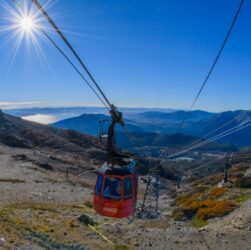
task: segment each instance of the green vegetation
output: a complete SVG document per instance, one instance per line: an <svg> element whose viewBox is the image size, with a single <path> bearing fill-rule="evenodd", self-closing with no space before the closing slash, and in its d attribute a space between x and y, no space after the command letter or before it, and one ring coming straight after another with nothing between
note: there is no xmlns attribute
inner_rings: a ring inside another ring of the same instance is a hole
<svg viewBox="0 0 251 250"><path fill-rule="evenodd" d="M249 192L247 193L241 194L236 200L235 198L235 202L238 204L241 204L245 202L249 199L251 199L251 192Z"/></svg>
<svg viewBox="0 0 251 250"><path fill-rule="evenodd" d="M173 211L173 216L174 220L179 221L185 221L187 219L186 215L183 210L184 209L182 209L178 207L179 208L175 208Z"/></svg>
<svg viewBox="0 0 251 250"><path fill-rule="evenodd" d="M83 215L84 206L52 204L38 204L29 202L27 203L14 203L0 210L0 233L6 240L6 247L11 250L17 241L21 247L23 243L25 246L28 242L32 242L36 245L46 249L56 249L77 250L81 250L86 248L99 249L100 241L95 242L87 240L89 239L88 235L93 232L89 227L91 216L86 214L85 218L88 218L88 225L79 221L76 217L76 215ZM104 246L107 250L112 248L105 242ZM129 249L127 248L123 248L122 245L116 244L122 248L117 248L115 249Z"/></svg>
<svg viewBox="0 0 251 250"><path fill-rule="evenodd" d="M205 220L211 218L216 217L223 216L233 211L236 206L236 205L233 201L227 200L214 200L210 199L202 200L191 198L192 199L188 199L180 204L180 207L183 211L187 218L192 218L196 214L197 218Z"/></svg>
<svg viewBox="0 0 251 250"><path fill-rule="evenodd" d="M251 188L251 176L244 176L240 178L235 182L237 187L246 188Z"/></svg>
<svg viewBox="0 0 251 250"><path fill-rule="evenodd" d="M200 219L195 216L192 220L191 223L195 228L200 228L205 226L208 225L208 221Z"/></svg>
<svg viewBox="0 0 251 250"><path fill-rule="evenodd" d="M85 206L91 209L93 208L93 203L90 201L86 201L84 204Z"/></svg>
<svg viewBox="0 0 251 250"><path fill-rule="evenodd" d="M220 174L215 174L211 176L202 178L194 176L194 180L192 184L192 189L183 193L179 193L172 204L175 206L173 210L173 218L178 221L191 220L192 225L196 227L201 227L207 224L207 220L211 218L220 217L224 216L228 214L241 204L251 198L251 193L246 189L251 187L251 176L245 176L245 172L250 167L246 164L238 164L229 170L229 183L224 187L218 187L218 183L220 183L224 175Z"/></svg>
<svg viewBox="0 0 251 250"><path fill-rule="evenodd" d="M129 247L125 245L115 244L114 246L114 250L129 250L130 248Z"/></svg>

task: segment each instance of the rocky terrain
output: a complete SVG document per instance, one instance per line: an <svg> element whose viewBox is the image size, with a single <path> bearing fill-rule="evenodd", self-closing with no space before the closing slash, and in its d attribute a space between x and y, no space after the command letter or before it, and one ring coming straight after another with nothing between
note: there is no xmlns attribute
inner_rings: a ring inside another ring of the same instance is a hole
<svg viewBox="0 0 251 250"><path fill-rule="evenodd" d="M196 249L224 249L228 250L243 249L251 249L251 162L250 153L239 154L232 161L232 166L229 170L229 183L222 183L225 160L217 163L205 157L205 162L195 161L191 163L187 161L164 161L161 165L160 197L158 205L159 211L158 217L146 216L142 219L137 216L132 221L127 219L117 220L100 216L93 211L92 198L93 189L96 178L96 171L105 159L104 146L93 137L70 131L40 125L0 113L0 249L77 249L171 249L175 250ZM137 211L139 215L146 185L146 176L140 176ZM180 188L176 188L176 174L183 175ZM149 159L141 160L140 168L146 164ZM151 205L151 195L147 199L147 205ZM212 167L212 171L208 175L208 166Z"/></svg>
<svg viewBox="0 0 251 250"><path fill-rule="evenodd" d="M247 198L242 200L232 213L224 217L210 218L204 226L194 224L189 220L174 220L173 212L175 199L192 188L188 183L184 183L176 194L174 183L163 179L159 205L161 216L156 219L140 219L136 218L131 223L127 220L115 220L98 216L92 209L92 191L96 176L94 170L99 166L89 163L81 171L72 171L67 175L64 171L66 163L60 161L56 162L54 153L42 150L38 153L30 149L15 149L1 145L0 153L0 249L174 249L251 249L251 200ZM140 181L139 205L142 199L145 184ZM64 154L57 153L57 159L64 159ZM76 169L76 165L72 165L68 162L68 168ZM244 171L246 175L250 175L250 167ZM249 198L250 191L243 189ZM54 169L47 169L48 165ZM49 164L44 166L41 162ZM72 154L68 154L69 159Z"/></svg>

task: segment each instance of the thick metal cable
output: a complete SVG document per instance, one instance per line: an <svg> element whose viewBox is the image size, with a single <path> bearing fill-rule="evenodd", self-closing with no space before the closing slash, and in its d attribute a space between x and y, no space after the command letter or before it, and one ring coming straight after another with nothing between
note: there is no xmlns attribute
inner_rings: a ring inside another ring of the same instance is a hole
<svg viewBox="0 0 251 250"><path fill-rule="evenodd" d="M192 143L176 151L174 154L179 153L179 152L187 149L201 142L205 139L211 135L212 135L221 129L225 127L230 124L236 120L240 119L241 118L246 114L250 112L251 112L251 110L248 110L241 112L239 115L228 121L220 126L216 129L203 136L199 139Z"/></svg>
<svg viewBox="0 0 251 250"><path fill-rule="evenodd" d="M88 75L94 84L101 94L104 99L107 103L110 108L112 109L112 106L108 99L102 90L99 85L94 78L84 63L76 51L59 28L49 15L45 10L40 4L37 0L31 0L37 7L39 10L44 16L52 26L60 37L61 37L67 46L72 52L77 59Z"/></svg>
<svg viewBox="0 0 251 250"><path fill-rule="evenodd" d="M98 98L108 110L109 112L109 107L107 105L99 95L95 89L93 88L89 82L78 69L70 59L63 51L55 42L45 31L41 29L42 30L40 30L43 34L54 46L62 55L69 63L73 68L80 76L84 81L91 89Z"/></svg>
<svg viewBox="0 0 251 250"><path fill-rule="evenodd" d="M229 38L232 31L237 20L244 2L244 0L241 0L239 6L232 22L229 29L227 34L214 61L213 62L212 67L211 65L210 69L197 94L188 111L187 111L185 116L178 129L178 133L180 131L188 117L188 113L192 110L196 102L201 94L213 71L216 65Z"/></svg>
<svg viewBox="0 0 251 250"><path fill-rule="evenodd" d="M192 150L206 145L211 142L215 141L224 137L231 134L236 132L247 127L251 125L251 124L245 124L245 126L240 127L240 125L237 126L228 130L223 133L221 133L218 135L214 136L214 137L207 140L191 147L187 149L180 151L169 156L167 157L170 158L171 158L178 155L186 153Z"/></svg>
<svg viewBox="0 0 251 250"><path fill-rule="evenodd" d="M113 110L113 106L108 99L88 69L76 51L73 47L59 28L49 15L37 0L31 0L37 7L39 10L44 16L52 26L57 33L62 39L77 59L86 72L106 102L108 104L106 105L99 95L99 97L98 97L105 106L107 109L107 105L109 106L111 110ZM127 130L125 126L123 126L123 128L128 137L131 142L135 145L134 141L130 135L129 131ZM71 64L72 64L69 60L67 56L66 56L62 53L60 48L56 45L54 41L51 41L54 45L64 56L69 62ZM74 65L72 65L75 69L81 76L83 78L84 78L82 74L79 71ZM90 86L97 96L97 92L91 87L89 82L88 81L89 88ZM50 37L46 37L50 40L51 40ZM46 33L44 35L48 36Z"/></svg>
<svg viewBox="0 0 251 250"><path fill-rule="evenodd" d="M251 124L251 123L246 122L246 123L238 125L220 134L213 137L208 140L193 146L187 149L171 155L167 158L171 158L178 155L191 151L191 150L205 145L209 143L220 139L226 136L234 133L245 128L250 126Z"/></svg>

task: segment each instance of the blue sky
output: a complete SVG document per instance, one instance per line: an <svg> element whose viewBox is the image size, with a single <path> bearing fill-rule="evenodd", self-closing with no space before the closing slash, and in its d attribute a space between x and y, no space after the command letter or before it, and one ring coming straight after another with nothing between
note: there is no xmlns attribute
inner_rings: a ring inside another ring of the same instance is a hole
<svg viewBox="0 0 251 250"><path fill-rule="evenodd" d="M223 40L239 4L239 0L144 0L59 0L53 2L48 11L63 30L112 102L119 106L134 107L154 107L187 109L191 104ZM29 104L33 106L72 105L87 105L100 106L99 101L84 84L79 77L51 44L40 35L36 33L36 37L44 57L37 53L33 44L27 45L27 40L23 40L14 58L12 52L18 38L11 39L6 45L0 45L0 72L1 76L0 87L0 102ZM246 0L238 20L228 43L213 74L200 98L194 108L215 111L251 108L251 69L251 34L250 30L251 20L251 0ZM6 21L1 18L8 15L5 9L1 7L0 14L0 26L6 25ZM0 32L0 43L3 44L10 35L10 31ZM51 33L58 43L65 48L58 37ZM4 0L9 4L14 8L10 0Z"/></svg>

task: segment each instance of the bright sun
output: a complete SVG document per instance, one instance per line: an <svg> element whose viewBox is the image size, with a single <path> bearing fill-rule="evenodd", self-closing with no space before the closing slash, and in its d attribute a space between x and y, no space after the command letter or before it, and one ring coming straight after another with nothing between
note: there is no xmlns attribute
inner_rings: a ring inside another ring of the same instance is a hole
<svg viewBox="0 0 251 250"><path fill-rule="evenodd" d="M25 16L21 18L20 21L20 27L23 31L30 32L36 27L34 26L36 26L34 21L32 17L26 16Z"/></svg>
<svg viewBox="0 0 251 250"><path fill-rule="evenodd" d="M10 41L14 41L12 42L13 47L10 49L11 53L10 64L13 62L21 45L23 45L26 50L25 54L30 55L31 50L29 49L34 49L40 59L48 66L48 63L45 56L43 51L40 46L40 39L44 38L41 31L43 30L50 31L46 26L46 22L40 12L32 2L28 0L4 1L0 0L0 38L4 37L6 40L2 42L2 38L1 41L0 47L10 44ZM48 9L49 5L45 3ZM50 0L44 0L45 2Z"/></svg>

